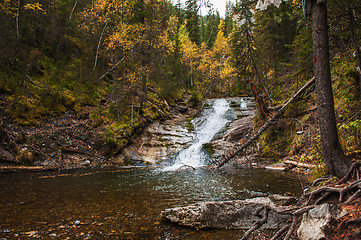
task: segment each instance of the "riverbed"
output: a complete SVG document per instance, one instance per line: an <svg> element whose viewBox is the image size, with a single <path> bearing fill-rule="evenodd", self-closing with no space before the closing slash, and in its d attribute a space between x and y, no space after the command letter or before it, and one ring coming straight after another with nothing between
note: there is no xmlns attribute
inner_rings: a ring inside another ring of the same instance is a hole
<svg viewBox="0 0 361 240"><path fill-rule="evenodd" d="M217 230L197 230L177 226L161 219L160 212L168 207L183 206L201 201L209 201L242 199L273 194L284 194L294 196L299 196L301 192L300 181L296 175L259 169L245 169L232 167L219 170L210 170L206 168L176 172L167 172L152 168L109 168L42 173L9 173L0 175L0 210L1 214L0 225L0 237L7 239L23 239L29 237L63 239L239 239L243 231Z"/></svg>

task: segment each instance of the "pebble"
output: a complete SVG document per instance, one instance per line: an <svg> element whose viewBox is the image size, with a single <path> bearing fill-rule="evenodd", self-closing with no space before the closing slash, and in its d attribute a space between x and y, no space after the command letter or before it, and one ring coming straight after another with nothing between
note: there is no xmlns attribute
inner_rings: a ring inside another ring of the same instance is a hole
<svg viewBox="0 0 361 240"><path fill-rule="evenodd" d="M79 226L81 222L79 220L76 220L76 222L75 220L73 224L76 226Z"/></svg>

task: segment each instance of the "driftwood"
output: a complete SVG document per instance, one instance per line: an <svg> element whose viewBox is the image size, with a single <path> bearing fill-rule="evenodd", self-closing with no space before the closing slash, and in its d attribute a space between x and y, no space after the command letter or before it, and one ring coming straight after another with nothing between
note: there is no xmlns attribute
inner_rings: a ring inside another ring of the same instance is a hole
<svg viewBox="0 0 361 240"><path fill-rule="evenodd" d="M315 77L314 77L309 81L301 88L286 102L283 105L272 117L266 121L262 127L258 129L256 133L255 133L247 140L240 146L233 149L230 153L223 155L221 159L223 159L216 167L218 168L223 166L223 165L229 161L236 155L241 152L246 148L264 132L281 114L288 105L296 98L301 94L315 82Z"/></svg>
<svg viewBox="0 0 361 240"><path fill-rule="evenodd" d="M303 163L301 163L296 161L288 160L284 160L284 163L287 164L292 165L297 167L310 168L315 168L319 166L316 165L309 164Z"/></svg>

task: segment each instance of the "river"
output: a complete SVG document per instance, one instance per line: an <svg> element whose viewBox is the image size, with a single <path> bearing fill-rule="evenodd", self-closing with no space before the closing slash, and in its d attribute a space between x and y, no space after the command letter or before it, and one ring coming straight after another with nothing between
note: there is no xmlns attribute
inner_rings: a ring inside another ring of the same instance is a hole
<svg viewBox="0 0 361 240"><path fill-rule="evenodd" d="M229 110L224 101L217 102L208 109L211 117L201 120L199 118L194 120L196 134L193 143L187 148L181 151L169 166L110 168L71 170L61 172L15 173L0 174L0 238L7 239L26 239L30 237L45 239L239 239L242 235L242 231L209 229L205 230L197 230L177 226L161 219L160 212L167 208L187 205L201 201L212 201L242 199L273 194L285 194L293 196L299 196L301 192L300 180L296 175L259 169L248 169L233 167L228 167L218 170L210 170L201 166L207 165L207 158L199 146L208 141L231 120L224 115ZM190 164L197 168L193 170L177 171L179 164ZM203 129L216 130L205 137ZM202 157L197 156L195 162L189 160L190 156L194 156L199 153ZM224 125L219 127L217 121L224 121ZM163 170L173 166L173 172L172 169Z"/></svg>

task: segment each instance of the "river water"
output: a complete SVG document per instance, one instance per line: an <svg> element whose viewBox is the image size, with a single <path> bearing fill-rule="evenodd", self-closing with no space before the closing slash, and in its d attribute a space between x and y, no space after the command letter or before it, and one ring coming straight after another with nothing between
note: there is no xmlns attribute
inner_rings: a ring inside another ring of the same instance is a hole
<svg viewBox="0 0 361 240"><path fill-rule="evenodd" d="M162 220L159 213L166 208L177 206L183 206L200 201L241 199L272 194L286 194L298 196L301 191L299 181L296 176L258 169L225 169L214 171L206 169L199 169L195 171L167 172L152 169L133 168L129 169L109 169L77 170L60 173L28 173L0 174L0 210L1 214L0 225L0 238L15 239L28 236L32 234L41 238L78 239L90 238L97 239L239 239L242 231L208 230L194 230L177 226Z"/></svg>
<svg viewBox="0 0 361 240"><path fill-rule="evenodd" d="M177 226L161 219L160 214L163 209L178 206L183 206L202 201L212 201L242 199L273 194L285 194L295 196L299 196L301 192L300 180L295 174L277 172L260 169L245 169L234 167L228 167L218 170L210 170L206 168L189 169L182 171L164 171L164 167L156 167L146 168L135 167L131 168L107 168L64 171L60 172L24 173L14 173L0 174L0 239L26 239L30 237L44 239L239 239L242 235L242 231L230 230L198 230ZM226 114L229 110L228 102L223 101L216 101L208 109L207 118L199 118L194 121L196 136L190 147L180 152L171 167L177 164L191 164L196 167L205 165L207 157L199 146L207 142L231 120ZM203 131L209 129L209 134Z"/></svg>

